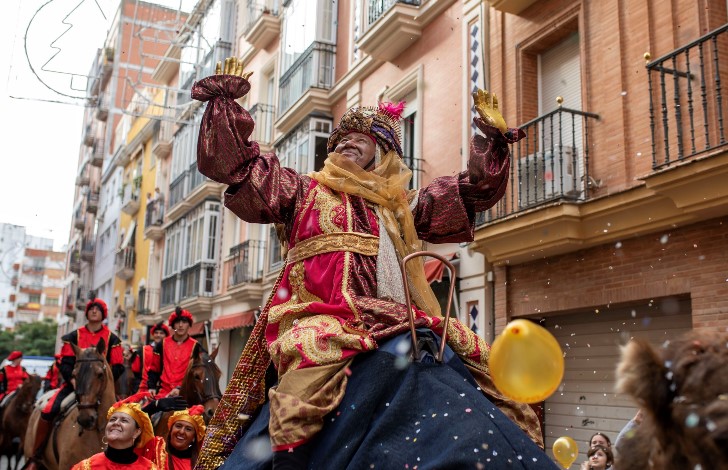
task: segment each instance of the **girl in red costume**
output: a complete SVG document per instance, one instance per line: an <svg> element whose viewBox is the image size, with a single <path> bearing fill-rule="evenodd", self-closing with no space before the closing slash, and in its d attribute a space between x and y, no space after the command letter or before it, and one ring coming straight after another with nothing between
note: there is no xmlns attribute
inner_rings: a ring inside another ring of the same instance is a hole
<svg viewBox="0 0 728 470"><path fill-rule="evenodd" d="M120 469L137 470L157 470L157 466L151 461L137 454L134 448L143 448L154 435L152 424L148 416L137 403L123 403L111 407L107 414L107 424L105 430L105 440L109 443L106 450L80 462L74 466L72 470Z"/></svg>
<svg viewBox="0 0 728 470"><path fill-rule="evenodd" d="M202 415L204 408L199 404L188 409L177 411L168 419L168 424L169 432L167 436L168 470L191 470L197 462L197 457L201 448L205 433L206 427Z"/></svg>

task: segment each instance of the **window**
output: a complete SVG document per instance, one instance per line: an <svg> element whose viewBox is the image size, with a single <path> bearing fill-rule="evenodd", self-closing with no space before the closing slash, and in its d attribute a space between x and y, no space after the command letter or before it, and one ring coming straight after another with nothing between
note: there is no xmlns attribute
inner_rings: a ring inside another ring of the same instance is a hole
<svg viewBox="0 0 728 470"><path fill-rule="evenodd" d="M333 84L335 43L336 39L336 2L332 0L292 0L286 9L283 17L280 76L279 85L279 115L284 113L307 91L311 88L329 89Z"/></svg>
<svg viewBox="0 0 728 470"><path fill-rule="evenodd" d="M31 303L40 303L41 299L41 296L36 294L32 294L27 298L29 299L28 302Z"/></svg>
<svg viewBox="0 0 728 470"><path fill-rule="evenodd" d="M405 108L402 114L401 131L403 158L404 162L412 170L412 178L410 182L410 189L417 189L421 186L422 172L421 142L422 138L421 119L417 119L421 116L422 100L418 97L424 80L422 65L407 74L404 78L394 85L381 97L381 101L389 101L395 103L405 100Z"/></svg>
<svg viewBox="0 0 728 470"><path fill-rule="evenodd" d="M166 241L163 265L163 276L161 302L163 306L171 304L188 297L198 295L212 295L213 291L217 258L217 241L220 235L219 231L220 203L212 201L206 201L189 212L166 231Z"/></svg>
<svg viewBox="0 0 728 470"><path fill-rule="evenodd" d="M310 117L304 121L282 141L276 149L282 166L288 167L304 174L321 169L327 156L326 146L332 127L332 120L317 118Z"/></svg>
<svg viewBox="0 0 728 470"><path fill-rule="evenodd" d="M59 304L59 299L56 297L47 297L45 303L45 305L50 306L58 306Z"/></svg>
<svg viewBox="0 0 728 470"><path fill-rule="evenodd" d="M281 265L283 260L282 255L282 247L279 239L277 233L275 225L270 225L269 232L269 244L270 248L269 255L269 265L270 271L274 271L278 269Z"/></svg>

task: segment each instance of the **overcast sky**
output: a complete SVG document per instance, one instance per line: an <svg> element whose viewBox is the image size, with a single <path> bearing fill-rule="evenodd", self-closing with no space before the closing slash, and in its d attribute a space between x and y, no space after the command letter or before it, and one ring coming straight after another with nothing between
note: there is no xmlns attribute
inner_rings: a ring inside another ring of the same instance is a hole
<svg viewBox="0 0 728 470"><path fill-rule="evenodd" d="M68 241L73 205L74 187L82 132L84 75L89 71L97 48L102 46L111 19L118 5L118 0L3 0L3 16L0 22L0 158L0 222L25 226L30 234L54 239L56 249L60 249ZM157 0L159 4L176 8L182 3L187 8L191 0Z"/></svg>

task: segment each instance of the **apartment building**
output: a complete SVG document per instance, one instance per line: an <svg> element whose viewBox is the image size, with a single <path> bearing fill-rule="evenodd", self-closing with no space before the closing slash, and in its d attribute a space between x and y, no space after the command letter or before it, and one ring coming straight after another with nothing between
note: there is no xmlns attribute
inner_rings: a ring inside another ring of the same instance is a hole
<svg viewBox="0 0 728 470"><path fill-rule="evenodd" d="M92 65L87 86L87 107L84 114L82 141L80 146L72 229L69 235L68 270L65 290L67 319L59 328L59 337L85 323L84 310L87 301L92 297L102 298L109 304L110 316L121 317L123 297L115 288L117 253L120 243L124 177L123 166L117 165L117 155L125 143L131 122L122 119L125 115L146 107L144 103L134 103L140 91L154 85L151 75L169 42L185 19L184 13L155 4L138 0L121 0L109 28L109 32Z"/></svg>
<svg viewBox="0 0 728 470"><path fill-rule="evenodd" d="M543 404L547 448L564 433L583 443L596 429L614 437L635 411L634 404L612 391L619 345L638 335L659 344L686 330L728 328L728 293L725 246L728 239L728 187L724 181L728 165L725 87L728 76L728 17L724 0L592 2L567 0L493 1L488 13L489 86L498 93L508 124L521 126L529 137L513 146L510 188L501 202L482 217L472 249L485 255L493 281L496 331L516 317L540 322L556 336L565 352L566 372L562 387Z"/></svg>
<svg viewBox="0 0 728 470"><path fill-rule="evenodd" d="M14 310L14 325L21 323L30 323L48 318L56 321L60 316L63 301L62 292L66 253L62 252L55 252L50 249L43 249L25 248L21 262L15 265L17 280L16 290L10 297L10 305Z"/></svg>
<svg viewBox="0 0 728 470"><path fill-rule="evenodd" d="M26 227L7 223L0 223L0 328L7 330L13 330L15 325L18 300L18 291L21 284L21 264L24 260L26 249L53 251L53 239L38 237L27 234Z"/></svg>

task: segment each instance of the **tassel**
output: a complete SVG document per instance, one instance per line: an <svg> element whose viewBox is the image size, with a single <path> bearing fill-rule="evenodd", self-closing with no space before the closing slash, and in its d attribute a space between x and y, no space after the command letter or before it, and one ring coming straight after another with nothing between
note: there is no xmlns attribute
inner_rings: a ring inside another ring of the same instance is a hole
<svg viewBox="0 0 728 470"><path fill-rule="evenodd" d="M395 119L400 120L405 107L406 101L401 101L397 104L389 102L379 102L379 109L384 112L390 115Z"/></svg>

